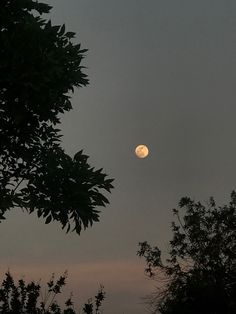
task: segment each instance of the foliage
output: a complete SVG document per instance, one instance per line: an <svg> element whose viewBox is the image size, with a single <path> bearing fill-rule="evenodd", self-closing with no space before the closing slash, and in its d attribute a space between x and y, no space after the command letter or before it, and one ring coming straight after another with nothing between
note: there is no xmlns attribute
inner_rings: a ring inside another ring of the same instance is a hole
<svg viewBox="0 0 236 314"><path fill-rule="evenodd" d="M65 25L54 26L48 21L42 18L42 14L49 13L51 8L49 5L31 0L1 0L0 13L0 155L0 220L5 219L4 213L15 207L25 209L30 213L37 211L38 216L44 218L47 224L53 220L57 221L69 231L72 223L73 229L79 234L82 228L86 228L94 222L99 220L99 212L96 206L105 206L109 203L102 191L109 191L113 188L111 179L107 178L102 169L96 170L87 163L88 156L84 155L82 151L75 154L73 158L66 154L62 148L60 142L61 135L58 126L60 119L59 115L72 109L69 92L73 92L74 87L86 86L88 82L87 76L83 72L82 60L87 49L81 49L81 45L72 43L76 33L66 32Z"/></svg>
<svg viewBox="0 0 236 314"><path fill-rule="evenodd" d="M65 273L56 281L53 275L47 284L47 290L43 298L41 285L38 283L32 282L28 284L21 278L16 285L10 273L7 272L0 288L0 314L12 314L16 313L29 314L76 314L71 297L65 302L65 308L63 311L55 299L57 295L61 293L63 287L65 286L66 282L67 273ZM96 295L94 303L91 298L88 302L84 304L83 313L88 314L100 314L100 308L105 297L105 293L102 286ZM95 303L95 311L94 309L94 305Z"/></svg>
<svg viewBox="0 0 236 314"><path fill-rule="evenodd" d="M84 307L83 308L83 312L86 314L91 314L95 313L96 314L100 314L100 309L102 305L103 300L104 302L105 296L104 287L102 286L101 285L100 289L95 297L95 303L92 298L88 300L88 303L85 303ZM94 310L95 308L95 312Z"/></svg>
<svg viewBox="0 0 236 314"><path fill-rule="evenodd" d="M173 238L170 242L170 256L164 264L161 256L161 252L158 247L152 247L146 242L140 243L139 248L138 255L144 257L147 263L146 273L151 277L157 280L163 279L159 284L159 288L150 298L153 313L161 313L165 314L176 313L191 313L195 314L200 313L215 314L226 313L236 313L236 200L236 192L232 191L231 199L228 205L217 207L212 197L207 207L187 197L181 199L178 206L185 211L183 217L178 210L174 209L173 212L178 221L172 223Z"/></svg>

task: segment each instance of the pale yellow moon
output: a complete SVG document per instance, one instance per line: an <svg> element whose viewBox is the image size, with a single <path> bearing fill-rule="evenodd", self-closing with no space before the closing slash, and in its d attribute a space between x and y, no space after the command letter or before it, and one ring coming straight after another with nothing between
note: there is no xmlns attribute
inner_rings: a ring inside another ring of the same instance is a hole
<svg viewBox="0 0 236 314"><path fill-rule="evenodd" d="M138 145L135 149L135 153L138 158L146 158L148 156L149 152L149 150L147 146L142 144L143 145Z"/></svg>

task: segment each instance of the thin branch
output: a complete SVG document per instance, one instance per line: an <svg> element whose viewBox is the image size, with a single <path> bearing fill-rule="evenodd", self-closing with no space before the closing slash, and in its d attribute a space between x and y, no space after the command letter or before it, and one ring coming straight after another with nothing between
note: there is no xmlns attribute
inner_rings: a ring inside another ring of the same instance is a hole
<svg viewBox="0 0 236 314"><path fill-rule="evenodd" d="M12 192L14 194L17 189L20 185L25 179L24 176L18 183Z"/></svg>

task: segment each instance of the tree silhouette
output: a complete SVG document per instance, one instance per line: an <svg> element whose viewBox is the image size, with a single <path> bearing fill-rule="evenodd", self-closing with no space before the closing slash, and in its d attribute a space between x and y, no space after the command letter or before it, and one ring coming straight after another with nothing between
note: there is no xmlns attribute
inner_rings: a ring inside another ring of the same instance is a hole
<svg viewBox="0 0 236 314"><path fill-rule="evenodd" d="M88 84L87 76L83 72L82 60L87 49L81 49L81 44L73 44L74 32L66 32L65 25L54 26L48 21L42 18L42 14L49 13L51 8L49 5L31 0L1 0L0 11L0 220L5 219L4 213L14 207L25 209L30 213L37 211L38 217L43 217L46 223L56 220L69 231L72 227L79 234L82 228L86 228L99 220L99 213L96 206L106 206L109 202L103 193L112 189L112 179L107 178L102 169L96 170L87 163L88 157L81 150L72 157L65 153L60 144L60 115L72 109L69 93L74 91L74 87L82 87Z"/></svg>
<svg viewBox="0 0 236 314"><path fill-rule="evenodd" d="M152 313L173 314L171 313L216 314L231 314L236 313L236 203L236 192L232 192L230 201L228 205L217 207L213 198L210 199L209 204L205 206L186 197L181 199L178 206L185 212L182 216L178 210L174 209L173 212L178 221L172 223L173 238L170 242L169 258L164 263L161 257L161 252L158 247L152 247L146 242L140 243L139 248L138 255L144 257L147 264L146 273L158 282L158 289L148 298Z"/></svg>

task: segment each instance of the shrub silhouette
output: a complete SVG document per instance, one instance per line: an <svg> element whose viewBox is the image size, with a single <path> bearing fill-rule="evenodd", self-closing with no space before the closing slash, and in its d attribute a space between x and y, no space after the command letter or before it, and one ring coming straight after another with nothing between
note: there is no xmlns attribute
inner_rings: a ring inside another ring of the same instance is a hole
<svg viewBox="0 0 236 314"><path fill-rule="evenodd" d="M42 288L39 283L31 282L27 284L22 278L16 284L13 279L13 278L9 272L7 272L0 288L0 313L3 314L76 314L73 305L72 298L67 299L65 303L65 308L63 309L58 304L56 300L57 295L61 293L62 289L66 284L67 273L65 273L56 280L55 281L54 274L47 283L47 290L43 298ZM90 299L83 307L83 313L88 314L100 314L102 303L105 297L105 293L103 287L101 286L94 300Z"/></svg>

